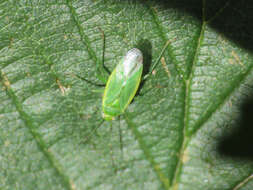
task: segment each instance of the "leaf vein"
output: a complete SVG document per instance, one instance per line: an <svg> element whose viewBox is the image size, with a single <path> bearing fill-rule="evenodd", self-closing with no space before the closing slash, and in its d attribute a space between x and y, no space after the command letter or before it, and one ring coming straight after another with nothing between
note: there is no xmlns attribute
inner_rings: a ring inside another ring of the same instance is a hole
<svg viewBox="0 0 253 190"><path fill-rule="evenodd" d="M15 94L11 88L11 85L6 75L1 71L0 74L0 80L3 86L5 87L7 95L8 95L16 109L19 114L21 120L24 121L25 126L26 126L36 142L38 147L47 159L52 167L56 172L61 179L62 183L66 186L67 189L72 190L73 183L65 173L63 170L62 166L60 164L56 159L52 153L48 150L47 146L43 140L40 134L36 131L36 127L34 123L30 117L24 110L22 105L18 98Z"/></svg>
<svg viewBox="0 0 253 190"><path fill-rule="evenodd" d="M127 112L125 112L124 117L127 123L139 144L141 149L143 150L144 154L149 162L154 171L158 177L160 181L164 187L165 189L169 189L170 185L170 183L168 179L163 173L160 167L159 168L159 164L156 163L151 154L143 139L142 140L142 135L140 133L137 129L137 127L129 118L127 114Z"/></svg>
<svg viewBox="0 0 253 190"><path fill-rule="evenodd" d="M196 64L200 49L201 44L204 36L205 26L206 28L206 23L203 17L202 24L202 25L195 52L193 62L191 66L189 79L185 81L185 92L184 111L184 119L183 126L184 124L183 131L183 138L181 146L179 150L179 156L172 181L172 189L176 188L179 178L183 164L183 160L184 152L187 146L190 139L190 135L188 134L187 133L188 124L189 120L189 106L190 96L189 96L191 91L190 88L193 76L192 72L194 67ZM204 11L203 14L204 16Z"/></svg>

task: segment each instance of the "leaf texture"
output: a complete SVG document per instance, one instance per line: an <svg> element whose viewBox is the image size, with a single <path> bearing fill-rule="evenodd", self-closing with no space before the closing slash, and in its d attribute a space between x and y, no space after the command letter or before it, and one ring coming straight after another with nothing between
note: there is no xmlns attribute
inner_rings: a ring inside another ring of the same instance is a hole
<svg viewBox="0 0 253 190"><path fill-rule="evenodd" d="M163 190L247 190L253 188L252 176L253 170L251 147L246 148L251 142L253 132L249 128L253 87L252 82L253 76L252 31L253 5L252 1L216 0L139 1L129 0L84 0L7 1L1 0L0 5L0 78L0 189L72 189L121 190L125 189L146 190L158 189ZM124 115L111 122L103 121L101 114L101 83L96 76L96 64L102 61L103 41L100 29L105 33L105 66L111 71L130 48L137 47L143 51L144 59L144 69L147 73L169 39L170 43L161 60L150 78L142 82L139 91Z"/></svg>

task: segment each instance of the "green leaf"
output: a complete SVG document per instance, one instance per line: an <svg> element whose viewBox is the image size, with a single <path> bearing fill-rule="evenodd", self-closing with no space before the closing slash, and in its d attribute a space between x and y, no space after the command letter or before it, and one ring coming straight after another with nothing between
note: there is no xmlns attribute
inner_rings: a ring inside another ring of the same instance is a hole
<svg viewBox="0 0 253 190"><path fill-rule="evenodd" d="M191 0L151 1L95 0L35 1L1 0L0 5L0 181L0 189L7 190L20 189L90 189L103 190L107 189L162 190L244 190L253 189L252 128L250 124L252 112L253 72L252 36L253 2L245 0L240 1L230 0ZM126 113L115 121L109 122L103 121L101 114L101 82L96 77L96 63L102 62L103 46L100 28L105 33L105 66L111 71L128 50L134 47L140 48L144 55L144 69L147 73L159 55L165 43L170 40L169 45L152 76L142 83L137 95L129 106Z"/></svg>

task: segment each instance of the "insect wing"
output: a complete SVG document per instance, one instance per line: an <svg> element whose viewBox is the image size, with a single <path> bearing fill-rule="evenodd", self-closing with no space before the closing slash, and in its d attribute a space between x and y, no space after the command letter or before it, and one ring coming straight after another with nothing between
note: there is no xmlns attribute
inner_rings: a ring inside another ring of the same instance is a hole
<svg viewBox="0 0 253 190"><path fill-rule="evenodd" d="M142 55L139 49L133 48L135 49L130 50L127 54L117 66L112 73L108 79L104 93L102 106L103 108L103 115L104 119L108 120L112 120L116 116L122 114L129 104L133 98L139 86L141 78L143 68L142 61Z"/></svg>
<svg viewBox="0 0 253 190"><path fill-rule="evenodd" d="M122 87L123 87L124 81L123 77L119 77L120 72L121 74L122 66L122 61L117 66L111 74L106 84L105 90L104 92L102 105L103 109L103 117L107 120L111 120L113 117L118 115L121 114L121 109L119 103L119 99Z"/></svg>
<svg viewBox="0 0 253 190"><path fill-rule="evenodd" d="M122 111L123 112L131 102L135 95L138 89L141 79L141 78L143 67L140 67L132 76L128 77L124 86L121 91L119 101L120 107Z"/></svg>

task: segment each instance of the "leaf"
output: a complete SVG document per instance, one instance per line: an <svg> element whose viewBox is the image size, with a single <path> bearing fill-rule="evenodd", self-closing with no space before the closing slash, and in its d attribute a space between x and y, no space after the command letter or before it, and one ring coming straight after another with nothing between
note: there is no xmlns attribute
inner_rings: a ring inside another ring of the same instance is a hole
<svg viewBox="0 0 253 190"><path fill-rule="evenodd" d="M244 190L253 188L252 139L251 119L252 111L252 81L253 77L252 32L253 5L251 1L244 0L240 1L228 0L197 1L191 0L165 1L75 0L76 1L0 1L0 68L1 72L0 102L0 189L120 189L132 189L209 190ZM111 71L130 48L138 47L143 51L145 72L149 71L168 39L170 44L153 74L149 79L142 83L138 93L124 115L111 123L102 121L100 83L95 74L97 62L102 62L103 46L100 28L105 32L105 66Z"/></svg>

